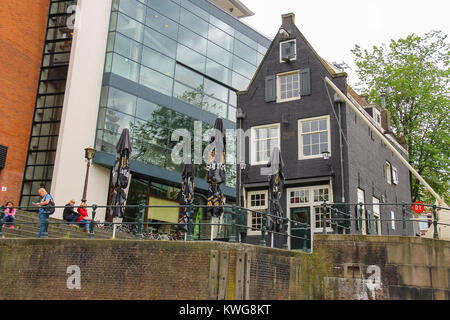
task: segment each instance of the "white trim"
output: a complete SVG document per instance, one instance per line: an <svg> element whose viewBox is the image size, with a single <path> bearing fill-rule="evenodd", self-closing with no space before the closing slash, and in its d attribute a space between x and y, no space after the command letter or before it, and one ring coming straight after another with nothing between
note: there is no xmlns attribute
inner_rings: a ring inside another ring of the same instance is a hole
<svg viewBox="0 0 450 320"><path fill-rule="evenodd" d="M292 70L287 72L281 73L276 75L276 103L282 103L301 99L300 92L300 85L301 87L300 78L300 70ZM281 93L280 88L281 90L280 78L284 76L288 76L293 74L297 74L298 78L298 96L295 97L282 99L281 97Z"/></svg>
<svg viewBox="0 0 450 320"><path fill-rule="evenodd" d="M374 218L378 218L378 220L376 220L377 228L378 232L376 233L379 235L383 234L381 232L381 220L380 205L380 201L378 198L374 197L372 197L373 208L373 212Z"/></svg>
<svg viewBox="0 0 450 320"><path fill-rule="evenodd" d="M386 160L384 168L386 176L386 180L387 184L392 184L392 166L390 162Z"/></svg>
<svg viewBox="0 0 450 320"><path fill-rule="evenodd" d="M248 202L246 208L249 209L257 211L262 210L267 210L268 206L268 190L262 190L248 191L247 194ZM248 211L247 216L247 235L253 236L254 235L260 235L262 231L258 230L252 230L252 218L253 212ZM251 206L251 196L258 194L264 194L265 198L265 205L263 206Z"/></svg>
<svg viewBox="0 0 450 320"><path fill-rule="evenodd" d="M302 123L317 120L327 119L327 128L328 150L330 158L332 156L331 151L331 142L330 121L330 116L328 115L324 115L326 116L322 116L310 118L298 119L298 126L297 130L298 134L298 160L304 160L317 158L321 158L323 157L321 153L317 155L303 156L303 142Z"/></svg>
<svg viewBox="0 0 450 320"><path fill-rule="evenodd" d="M255 140L256 136L255 134L255 130L260 129L268 128L277 127L278 131L278 148L281 152L281 144L280 123L274 123L272 124L271 124L256 126L250 128L250 165L263 165L268 163L269 159L265 161L256 161L256 149Z"/></svg>
<svg viewBox="0 0 450 320"><path fill-rule="evenodd" d="M394 166L391 164L392 180L392 184L397 185L398 185L398 169Z"/></svg>
<svg viewBox="0 0 450 320"><path fill-rule="evenodd" d="M360 230L363 235L366 235L367 234L366 223L366 209L364 204L362 207L363 213L362 211L361 218L357 220L358 225L360 220L362 217L362 223L361 230ZM359 203L365 203L365 192L363 189L357 188L357 200L358 204L357 206L357 210L361 210L360 209ZM362 198L362 200L360 196L361 194L360 192L362 192Z"/></svg>
<svg viewBox="0 0 450 320"><path fill-rule="evenodd" d="M279 57L280 63L286 63L286 62L282 60L282 45L283 43L292 42L292 41L294 42L294 46L295 50L294 49L295 55L295 57L289 60L292 61L293 61L297 59L297 51L296 40L295 38L293 39L289 39L284 41L280 41L279 44Z"/></svg>

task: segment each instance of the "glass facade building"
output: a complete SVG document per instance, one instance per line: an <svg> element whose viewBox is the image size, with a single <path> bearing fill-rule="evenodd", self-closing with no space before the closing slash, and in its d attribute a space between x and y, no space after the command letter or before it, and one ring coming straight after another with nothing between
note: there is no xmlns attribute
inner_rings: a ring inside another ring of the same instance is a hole
<svg viewBox="0 0 450 320"><path fill-rule="evenodd" d="M194 122L201 121L203 134L212 127L217 116L225 120L225 128L234 129L236 120L236 91L246 89L271 42L208 1L168 0L113 0L105 64L105 73L100 105L95 148L108 153L115 153L115 147L123 128L129 128L133 144L132 159L144 163L171 171L182 172L182 164L172 163L171 151L176 142L171 142L171 134L176 129L187 129L194 137ZM235 188L235 169L234 161L226 166L228 174L226 186ZM206 178L206 165L197 165L196 176L202 179ZM227 146L228 159L235 159L234 142Z"/></svg>

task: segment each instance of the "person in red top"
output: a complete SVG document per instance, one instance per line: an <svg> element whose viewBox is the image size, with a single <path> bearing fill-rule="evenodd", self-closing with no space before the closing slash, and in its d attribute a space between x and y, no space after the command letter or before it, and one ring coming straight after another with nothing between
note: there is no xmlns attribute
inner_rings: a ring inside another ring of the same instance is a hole
<svg viewBox="0 0 450 320"><path fill-rule="evenodd" d="M9 201L6 204L6 208L4 211L4 218L2 219L3 223L2 227L5 228L7 223L9 222L10 227L8 228L13 229L14 229L14 225L16 209L14 208L13 207L13 203Z"/></svg>
<svg viewBox="0 0 450 320"><path fill-rule="evenodd" d="M85 223L84 225L85 229L86 232L89 233L89 222L91 219L89 218L86 206L86 202L82 201L79 207L78 207L77 211L80 215L80 216L77 221L78 222ZM80 224L81 227L83 224Z"/></svg>

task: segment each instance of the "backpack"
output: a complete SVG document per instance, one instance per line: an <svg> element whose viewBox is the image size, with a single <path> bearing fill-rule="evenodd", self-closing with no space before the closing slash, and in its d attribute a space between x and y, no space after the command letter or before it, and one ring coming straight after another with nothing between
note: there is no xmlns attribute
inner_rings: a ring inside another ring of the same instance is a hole
<svg viewBox="0 0 450 320"><path fill-rule="evenodd" d="M55 203L52 197L50 195L50 199L49 204L44 206L45 207L45 211L48 215L52 215L55 211Z"/></svg>

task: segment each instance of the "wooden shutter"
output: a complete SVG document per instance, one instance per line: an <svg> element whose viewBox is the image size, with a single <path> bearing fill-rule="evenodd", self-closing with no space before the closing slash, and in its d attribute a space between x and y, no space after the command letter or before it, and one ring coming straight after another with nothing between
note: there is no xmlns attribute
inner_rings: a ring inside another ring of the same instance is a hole
<svg viewBox="0 0 450 320"><path fill-rule="evenodd" d="M310 74L310 69L308 68L304 69L301 69L300 72L300 96L310 95L311 93Z"/></svg>
<svg viewBox="0 0 450 320"><path fill-rule="evenodd" d="M272 76L266 76L265 81L265 101L268 102L275 101L276 99L276 76L274 75L270 75Z"/></svg>

